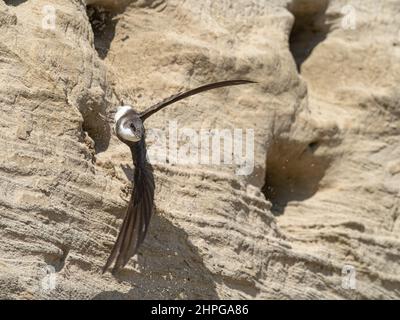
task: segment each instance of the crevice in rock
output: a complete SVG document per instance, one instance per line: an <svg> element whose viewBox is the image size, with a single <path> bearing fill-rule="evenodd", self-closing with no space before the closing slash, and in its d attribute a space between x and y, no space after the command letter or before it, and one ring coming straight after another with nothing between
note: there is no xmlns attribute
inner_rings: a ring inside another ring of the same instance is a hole
<svg viewBox="0 0 400 320"><path fill-rule="evenodd" d="M82 131L83 135L82 137L84 141L89 147L94 150L96 154L107 150L111 136L111 131L110 126L105 115L95 111L93 112L82 113L84 120L82 124ZM85 131L87 134L86 136Z"/></svg>
<svg viewBox="0 0 400 320"><path fill-rule="evenodd" d="M17 6L21 4L22 4L28 0L4 0L5 4L11 6Z"/></svg>
<svg viewBox="0 0 400 320"><path fill-rule="evenodd" d="M306 144L296 141L290 141L286 139L279 139L273 141L268 150L267 158L265 184L263 188L263 192L268 200L272 202L272 212L276 215L282 215L287 204L292 201L302 201L311 197L318 191L320 182L323 178L330 164L331 160L327 157L315 155L320 145L320 141L314 141L308 144Z"/></svg>
<svg viewBox="0 0 400 320"><path fill-rule="evenodd" d="M295 60L299 72L301 72L302 65L307 59L309 57L316 46L326 39L327 36L330 31L330 25L327 21L326 12L329 4L329 0L309 1L311 0L293 0L288 4L287 8L294 16L295 20L292 29L289 40L290 50Z"/></svg>
<svg viewBox="0 0 400 320"><path fill-rule="evenodd" d="M106 58L112 42L115 36L115 31L118 20L116 17L116 13L105 8L100 6L88 5L86 9L90 24L91 24L94 35L94 45L96 50L101 60Z"/></svg>

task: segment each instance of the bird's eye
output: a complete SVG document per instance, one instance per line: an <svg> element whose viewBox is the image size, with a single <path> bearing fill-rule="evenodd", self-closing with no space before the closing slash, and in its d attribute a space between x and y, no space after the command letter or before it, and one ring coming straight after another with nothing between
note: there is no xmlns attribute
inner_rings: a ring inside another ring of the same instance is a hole
<svg viewBox="0 0 400 320"><path fill-rule="evenodd" d="M131 123L130 125L130 129L131 128L134 130L136 130L134 123Z"/></svg>

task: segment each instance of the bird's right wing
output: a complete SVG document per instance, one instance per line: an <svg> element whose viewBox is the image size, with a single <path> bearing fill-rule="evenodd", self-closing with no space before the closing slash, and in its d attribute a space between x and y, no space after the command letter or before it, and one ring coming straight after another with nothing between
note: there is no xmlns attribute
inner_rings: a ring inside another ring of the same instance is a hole
<svg viewBox="0 0 400 320"><path fill-rule="evenodd" d="M134 174L134 186L126 214L120 229L119 234L109 257L103 269L103 274L116 259L113 269L113 273L124 267L132 256L136 254L139 247L142 243L146 235L152 214L153 210L154 196L154 189L155 189L153 173L148 164L144 166L136 166Z"/></svg>
<svg viewBox="0 0 400 320"><path fill-rule="evenodd" d="M214 89L223 87L241 85L245 84L256 83L257 82L246 80L230 80L208 84L188 91L179 93L168 98L154 105L146 110L140 114L142 121L146 120L149 117L155 113L169 105L199 93Z"/></svg>

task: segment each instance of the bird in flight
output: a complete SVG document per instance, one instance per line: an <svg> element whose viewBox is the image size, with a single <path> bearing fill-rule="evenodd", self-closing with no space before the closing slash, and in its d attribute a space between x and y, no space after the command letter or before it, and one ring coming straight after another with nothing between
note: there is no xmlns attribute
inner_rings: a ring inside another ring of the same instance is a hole
<svg viewBox="0 0 400 320"><path fill-rule="evenodd" d="M130 106L123 106L118 108L115 114L115 132L120 141L126 144L130 148L134 167L133 188L127 210L116 241L109 257L103 269L104 274L114 261L113 273L117 272L127 264L130 258L136 254L139 247L142 243L147 233L153 210L155 184L151 166L146 157L145 130L143 123L148 118L169 105L202 92L223 87L255 83L254 81L244 80L228 80L209 84L184 92L179 93L168 98L154 105L142 112L137 112Z"/></svg>

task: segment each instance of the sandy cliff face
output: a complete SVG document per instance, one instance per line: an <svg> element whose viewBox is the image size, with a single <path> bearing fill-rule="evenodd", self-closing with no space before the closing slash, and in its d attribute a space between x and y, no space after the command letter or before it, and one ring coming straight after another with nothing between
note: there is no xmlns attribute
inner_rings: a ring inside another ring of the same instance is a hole
<svg viewBox="0 0 400 320"><path fill-rule="evenodd" d="M109 299L176 298L269 298L400 298L400 141L400 92L398 86L400 75L399 1L284 1L113 1L109 0L73 1L53 1L56 20L53 29L46 1L8 1L0 3L0 230L3 244L0 248L0 297L5 298ZM235 166L154 164L156 183L156 209L147 238L139 253L122 272L115 275L100 274L123 218L131 186L132 167L128 148L118 141L112 131L112 113L118 104L132 104L140 110L176 92L213 81L234 78L257 79L258 85L213 91L171 106L150 119L146 127L164 129L173 120L181 127L196 129L254 129L254 171L248 176L237 176ZM355 289L346 288L346 266L355 272Z"/></svg>

